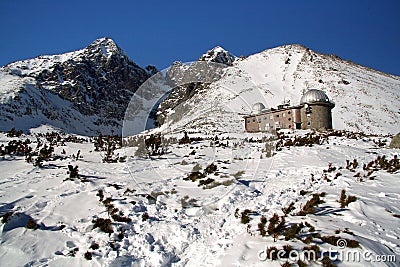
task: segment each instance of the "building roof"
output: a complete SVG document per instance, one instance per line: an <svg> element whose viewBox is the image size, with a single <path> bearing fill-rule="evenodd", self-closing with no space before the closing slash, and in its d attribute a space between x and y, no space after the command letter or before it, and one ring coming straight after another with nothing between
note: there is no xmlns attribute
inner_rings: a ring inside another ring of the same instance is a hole
<svg viewBox="0 0 400 267"><path fill-rule="evenodd" d="M300 105L305 104L307 104L319 102L325 102L329 103L331 102L327 95L326 95L324 91L319 90L315 89L310 89L303 95L300 101Z"/></svg>
<svg viewBox="0 0 400 267"><path fill-rule="evenodd" d="M265 108L264 104L263 104L259 102L257 103L255 103L252 107L252 112L258 114L256 113L261 113Z"/></svg>

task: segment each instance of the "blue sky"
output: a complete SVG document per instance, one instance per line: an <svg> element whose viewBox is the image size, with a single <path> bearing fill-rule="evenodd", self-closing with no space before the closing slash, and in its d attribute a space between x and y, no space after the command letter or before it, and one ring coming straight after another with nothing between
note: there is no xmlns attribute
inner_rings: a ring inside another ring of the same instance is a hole
<svg viewBox="0 0 400 267"><path fill-rule="evenodd" d="M136 1L72 0L68 1L28 0L19 1L11 0L0 0L1 35L0 46L0 66L17 60L35 57L41 54L55 54L83 48L99 37L110 36L137 63L142 66L152 64L161 69L168 67L173 61L191 61L196 59L207 50L218 44L237 56L254 54L263 50L285 44L302 44L318 52L329 53L384 72L400 75L400 1L361 1L343 0L329 1L322 0L238 1L195 1Z"/></svg>

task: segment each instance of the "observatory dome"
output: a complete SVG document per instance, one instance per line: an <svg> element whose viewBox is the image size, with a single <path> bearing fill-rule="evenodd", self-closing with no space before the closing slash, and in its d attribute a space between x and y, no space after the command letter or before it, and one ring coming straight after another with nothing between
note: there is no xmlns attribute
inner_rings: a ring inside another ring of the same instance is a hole
<svg viewBox="0 0 400 267"><path fill-rule="evenodd" d="M302 97L300 101L300 104L314 103L317 102L330 102L329 98L328 97L325 93L326 92L319 90L315 89L311 89L305 93Z"/></svg>
<svg viewBox="0 0 400 267"><path fill-rule="evenodd" d="M263 104L259 102L257 103L255 103L252 107L253 114L254 113L260 113L263 109L264 111L265 107L264 104Z"/></svg>

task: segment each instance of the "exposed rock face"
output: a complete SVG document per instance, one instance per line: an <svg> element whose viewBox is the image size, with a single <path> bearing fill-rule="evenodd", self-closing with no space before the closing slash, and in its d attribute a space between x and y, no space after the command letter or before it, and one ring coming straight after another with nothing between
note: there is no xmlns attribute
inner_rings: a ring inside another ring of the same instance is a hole
<svg viewBox="0 0 400 267"><path fill-rule="evenodd" d="M88 129L80 129L86 132L93 130L98 131L104 128L107 132L114 127L117 132L121 125L127 105L137 88L157 70L154 66L147 66L145 70L129 59L123 51L110 38L102 38L95 41L84 49L64 54L52 56L42 56L33 59L12 63L0 69L3 74L12 76L16 80L22 80L14 99L7 101L0 111L1 112L11 111L12 114L6 114L11 121L1 121L0 125L3 131L4 124L12 124L11 120L24 115L31 117L30 121L38 124L44 123L48 120L58 120L68 128L76 128L85 127L85 123L80 123L75 120L86 120L82 116L93 116L87 124L89 127L92 121L94 125ZM60 97L62 101L55 101L54 95ZM67 118L65 112L70 112L71 118ZM36 121L35 117L41 117L40 121ZM21 107L16 110L10 106ZM75 116L74 111L81 113ZM25 110L28 106L29 111Z"/></svg>
<svg viewBox="0 0 400 267"><path fill-rule="evenodd" d="M234 61L236 60L236 57L221 47L220 46L216 46L216 47L210 50L209 50L198 59L200 61L209 61L217 63L226 64L224 65L232 66Z"/></svg>
<svg viewBox="0 0 400 267"><path fill-rule="evenodd" d="M391 142L389 147L392 148L400 148L400 133L398 133L398 134L394 136Z"/></svg>
<svg viewBox="0 0 400 267"><path fill-rule="evenodd" d="M185 103L195 95L205 91L208 89L209 84L218 80L222 77L222 69L229 66L226 62L232 64L234 57L226 51L219 47L209 51L205 54L196 62L186 65L180 62L176 62L167 70L167 78L170 82L170 85L173 89L169 95L160 103L157 109L156 118L158 125L163 124L167 116L168 116L175 121L179 120L192 108ZM214 50L218 51L218 53L212 52Z"/></svg>

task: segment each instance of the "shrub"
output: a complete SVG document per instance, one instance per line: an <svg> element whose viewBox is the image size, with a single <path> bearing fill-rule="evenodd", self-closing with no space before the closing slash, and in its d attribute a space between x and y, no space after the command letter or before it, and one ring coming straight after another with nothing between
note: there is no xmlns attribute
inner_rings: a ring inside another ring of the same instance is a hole
<svg viewBox="0 0 400 267"><path fill-rule="evenodd" d="M315 193L317 194L313 194L312 198L306 202L307 203L303 206L302 210L297 213L298 216L303 216L310 213L314 213L315 211L315 207L320 204L324 203L324 201L320 199L321 194Z"/></svg>
<svg viewBox="0 0 400 267"><path fill-rule="evenodd" d="M205 174L209 174L213 173L217 171L217 166L213 163L212 163L206 167L204 171Z"/></svg>
<svg viewBox="0 0 400 267"><path fill-rule="evenodd" d="M283 251L286 253L281 256L284 258L288 258L290 254L291 251L293 251L293 247L290 245L284 245L283 247Z"/></svg>
<svg viewBox="0 0 400 267"><path fill-rule="evenodd" d="M121 222L130 223L132 221L131 218L127 217L114 213L112 213L111 216L114 221Z"/></svg>
<svg viewBox="0 0 400 267"><path fill-rule="evenodd" d="M336 267L335 263L334 265L333 263L328 255L325 255L321 261L321 262L323 266L324 267Z"/></svg>
<svg viewBox="0 0 400 267"><path fill-rule="evenodd" d="M3 215L2 216L2 221L3 225L5 223L7 223L14 213L15 212L9 211L11 212L8 212Z"/></svg>
<svg viewBox="0 0 400 267"><path fill-rule="evenodd" d="M270 247L268 247L266 251L266 255L267 259L273 260L277 260L278 259L277 257L278 249L274 246Z"/></svg>
<svg viewBox="0 0 400 267"><path fill-rule="evenodd" d="M184 135L179 141L179 144L187 144L191 143L191 141L186 131L185 130Z"/></svg>
<svg viewBox="0 0 400 267"><path fill-rule="evenodd" d="M41 168L43 165L42 166L43 161L47 161L50 160L51 157L53 152L54 152L54 148L50 145L51 146L47 146L47 144L46 144L40 149L39 154L36 159L33 165Z"/></svg>
<svg viewBox="0 0 400 267"><path fill-rule="evenodd" d="M84 253L84 256L86 260L92 260L92 252L86 251L88 252Z"/></svg>
<svg viewBox="0 0 400 267"><path fill-rule="evenodd" d="M99 189L97 194L95 194L99 197L99 201L101 201L102 202L104 198L104 191L101 189Z"/></svg>
<svg viewBox="0 0 400 267"><path fill-rule="evenodd" d="M197 204L197 200L192 198L193 199L189 199L189 196L187 195L185 196L181 199L181 202L182 208L193 207L198 207L199 205Z"/></svg>
<svg viewBox="0 0 400 267"><path fill-rule="evenodd" d="M142 214L142 221L145 221L149 219L149 216L147 212L146 212Z"/></svg>
<svg viewBox="0 0 400 267"><path fill-rule="evenodd" d="M124 234L125 233L121 232L117 235L118 239L122 240L124 238Z"/></svg>
<svg viewBox="0 0 400 267"><path fill-rule="evenodd" d="M327 243L331 245L337 246L337 243L341 238L342 240L343 238L336 236L321 236L320 238L322 241ZM345 240L346 240L346 247L352 248L356 248L359 247L359 242L355 240L347 239L344 239Z"/></svg>
<svg viewBox="0 0 400 267"><path fill-rule="evenodd" d="M303 196L307 194L308 192L309 194L309 191L301 190L300 193L301 196Z"/></svg>
<svg viewBox="0 0 400 267"><path fill-rule="evenodd" d="M306 244L310 244L313 239L312 235L310 235L308 236L301 241L304 242Z"/></svg>
<svg viewBox="0 0 400 267"><path fill-rule="evenodd" d="M250 219L249 214L253 212L254 211L248 210L250 209L246 209L242 212L241 213L241 223L246 224L250 222Z"/></svg>
<svg viewBox="0 0 400 267"><path fill-rule="evenodd" d="M192 172L200 172L202 169L201 164L200 166L197 162L196 165L192 168Z"/></svg>
<svg viewBox="0 0 400 267"><path fill-rule="evenodd" d="M313 246L308 246L303 248L303 251L308 252L307 254L309 255L309 259L314 260L316 260L318 257L318 255L320 251L320 247L317 245L311 245Z"/></svg>
<svg viewBox="0 0 400 267"><path fill-rule="evenodd" d="M27 223L25 227L28 229L36 230L37 229L40 227L36 222L36 221L31 218L30 218Z"/></svg>
<svg viewBox="0 0 400 267"><path fill-rule="evenodd" d="M267 230L268 234L271 235L278 234L283 230L285 222L285 220L284 216L280 217L275 213L271 219L270 217L269 224Z"/></svg>
<svg viewBox="0 0 400 267"><path fill-rule="evenodd" d="M93 242L89 248L94 250L99 249L99 244L98 244L95 242Z"/></svg>
<svg viewBox="0 0 400 267"><path fill-rule="evenodd" d="M77 252L80 250L78 249L80 248L76 247L72 249L68 252L68 254L66 255L73 257L75 257Z"/></svg>
<svg viewBox="0 0 400 267"><path fill-rule="evenodd" d="M7 131L7 136L10 137L20 137L23 133L23 131L21 130L17 130L13 127L8 133Z"/></svg>
<svg viewBox="0 0 400 267"><path fill-rule="evenodd" d="M234 178L238 179L242 177L242 175L246 172L242 170L243 171L239 171L233 174Z"/></svg>
<svg viewBox="0 0 400 267"><path fill-rule="evenodd" d="M287 240L287 241L296 237L296 236L301 230L303 226L302 224L293 224L290 228L286 230L284 236L285 234L285 240Z"/></svg>
<svg viewBox="0 0 400 267"><path fill-rule="evenodd" d="M260 223L258 225L258 231L259 231L261 236L265 237L267 233L266 229L265 231L265 226L267 222L267 220L265 216L262 216L260 220Z"/></svg>
<svg viewBox="0 0 400 267"><path fill-rule="evenodd" d="M354 202L358 199L354 196L351 195L347 197L345 205L347 206L352 202Z"/></svg>
<svg viewBox="0 0 400 267"><path fill-rule="evenodd" d="M239 214L239 208L236 209L234 214L235 218L238 218L239 216L238 212Z"/></svg>
<svg viewBox="0 0 400 267"><path fill-rule="evenodd" d="M288 207L284 208L282 208L283 213L286 215L287 215L296 208L294 206L295 203L293 202L291 202Z"/></svg>
<svg viewBox="0 0 400 267"><path fill-rule="evenodd" d="M110 219L97 218L93 220L92 223L94 223L94 228L100 228L100 230L106 233L108 233L110 234L114 232L112 227L112 223Z"/></svg>
<svg viewBox="0 0 400 267"><path fill-rule="evenodd" d="M299 259L297 262L297 265L300 267L307 267L307 264L303 261Z"/></svg>
<svg viewBox="0 0 400 267"><path fill-rule="evenodd" d="M358 199L354 196L350 195L346 197L346 193L345 189L342 189L340 197L341 198L337 201L340 203L340 207L343 208L347 207L351 202L354 202Z"/></svg>
<svg viewBox="0 0 400 267"><path fill-rule="evenodd" d="M216 179L208 178L205 180L201 180L200 179L199 184L198 186L207 185L214 182L215 180Z"/></svg>
<svg viewBox="0 0 400 267"><path fill-rule="evenodd" d="M199 179L205 178L206 176L206 175L200 172L193 172L193 171L185 178L183 179L186 180L192 180L190 181L194 182Z"/></svg>
<svg viewBox="0 0 400 267"><path fill-rule="evenodd" d="M339 201L340 205L341 203L340 207L343 208L345 207L346 197L346 190L344 189L342 189Z"/></svg>
<svg viewBox="0 0 400 267"><path fill-rule="evenodd" d="M78 166L73 167L72 165L68 165L68 169L67 174L69 174L69 177L70 179L79 178L78 167Z"/></svg>

